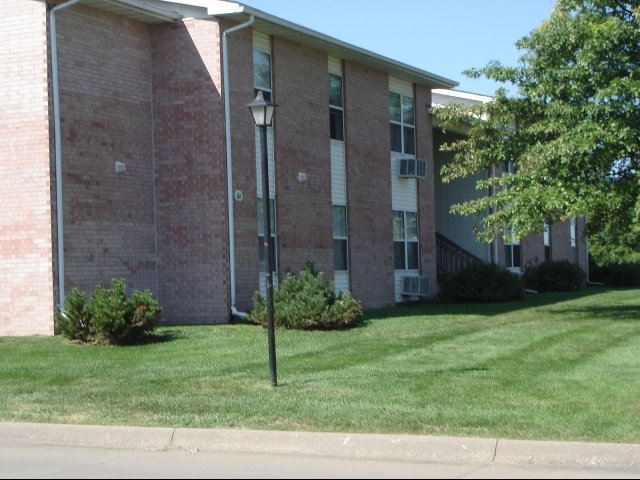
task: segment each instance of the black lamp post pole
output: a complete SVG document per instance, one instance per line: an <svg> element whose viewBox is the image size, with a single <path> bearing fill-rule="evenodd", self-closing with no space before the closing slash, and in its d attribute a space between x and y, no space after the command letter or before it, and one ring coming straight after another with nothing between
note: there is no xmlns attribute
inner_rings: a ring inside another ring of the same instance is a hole
<svg viewBox="0 0 640 480"><path fill-rule="evenodd" d="M271 250L271 232L269 190L268 156L267 147L267 125L260 125L260 140L262 155L262 187L264 222L264 250L266 269L266 289L267 311L268 345L270 382L272 387L277 386L276 360L275 343L274 320L273 283L272 274L273 270Z"/></svg>

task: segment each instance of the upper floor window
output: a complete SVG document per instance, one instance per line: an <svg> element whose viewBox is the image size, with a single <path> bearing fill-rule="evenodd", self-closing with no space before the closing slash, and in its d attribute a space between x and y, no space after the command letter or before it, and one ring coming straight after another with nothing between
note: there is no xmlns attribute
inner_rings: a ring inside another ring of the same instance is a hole
<svg viewBox="0 0 640 480"><path fill-rule="evenodd" d="M398 270L419 269L419 261L417 213L406 211L393 211L393 227L394 249L394 269Z"/></svg>
<svg viewBox="0 0 640 480"><path fill-rule="evenodd" d="M344 140L344 123L343 100L343 80L341 76L329 73L329 80L330 122L330 133L331 139L340 140L340 141Z"/></svg>
<svg viewBox="0 0 640 480"><path fill-rule="evenodd" d="M271 77L271 54L258 50L253 50L253 57L254 89L254 94L261 90L264 94L265 101L272 101L271 94L272 90Z"/></svg>
<svg viewBox="0 0 640 480"><path fill-rule="evenodd" d="M413 155L416 153L415 144L415 124L413 99L410 97L390 92L389 97L390 138L392 151Z"/></svg>

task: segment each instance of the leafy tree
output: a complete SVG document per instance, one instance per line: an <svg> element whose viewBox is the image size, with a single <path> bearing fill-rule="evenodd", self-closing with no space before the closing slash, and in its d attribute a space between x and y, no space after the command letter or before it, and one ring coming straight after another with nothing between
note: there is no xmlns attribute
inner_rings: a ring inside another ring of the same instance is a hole
<svg viewBox="0 0 640 480"><path fill-rule="evenodd" d="M485 214L476 232L479 239L489 241L502 234L506 225L511 225L519 237L542 231L543 225L584 215L588 219L586 232L591 253L598 263L632 257L640 251L640 2L616 0L558 0L549 19L516 43L521 55L517 66L509 67L495 61L480 69L470 69L463 73L472 78L484 77L516 87L517 93L511 96L505 87L498 88L492 102L471 106L450 105L436 109L435 113L444 130L463 127L468 135L443 145L442 150L454 152L454 160L443 168L442 175L445 182L483 172L489 172L477 185L479 189L490 189L491 195L454 205L451 213L466 214ZM510 161L515 167L515 174L502 176L498 167Z"/></svg>

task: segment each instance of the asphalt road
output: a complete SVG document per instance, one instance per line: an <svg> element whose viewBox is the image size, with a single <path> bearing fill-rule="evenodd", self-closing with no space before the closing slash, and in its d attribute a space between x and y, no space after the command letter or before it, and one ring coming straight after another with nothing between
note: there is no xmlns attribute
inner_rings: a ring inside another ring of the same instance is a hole
<svg viewBox="0 0 640 480"><path fill-rule="evenodd" d="M640 478L640 445L534 441L421 436L259 431L246 430L153 428L9 423L0 423L0 478L244 478L546 478Z"/></svg>

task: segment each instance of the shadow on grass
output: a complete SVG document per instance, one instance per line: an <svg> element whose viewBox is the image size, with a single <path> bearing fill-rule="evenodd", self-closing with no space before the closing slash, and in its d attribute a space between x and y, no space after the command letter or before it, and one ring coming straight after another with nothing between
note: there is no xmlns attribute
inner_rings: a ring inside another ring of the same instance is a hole
<svg viewBox="0 0 640 480"><path fill-rule="evenodd" d="M492 316L533 308L554 305L581 298L607 293L614 289L597 286L590 286L582 290L570 292L551 292L535 294L526 294L522 299L510 301L489 303L469 302L452 303L435 300L428 300L420 302L413 302L380 309L373 309L365 312L365 322L400 316L405 317L415 316L419 317L431 315L469 315ZM603 307L603 312L597 316L606 317L606 310L632 311L638 308L631 306L623 307ZM576 312L576 307L567 307L566 312ZM593 308L582 308L587 312L594 312Z"/></svg>
<svg viewBox="0 0 640 480"><path fill-rule="evenodd" d="M164 343L181 339L187 338L184 332L179 330L174 330L169 327L162 326L162 330L155 330L151 332L148 332L138 338L132 339L130 341L118 343L117 346L126 347L132 347L144 345L157 344Z"/></svg>
<svg viewBox="0 0 640 480"><path fill-rule="evenodd" d="M553 307L547 310L557 315L562 315L573 320L579 320L583 319L588 320L598 319L616 321L640 321L640 306L634 305L610 305L600 306L594 305L594 306L574 308Z"/></svg>

